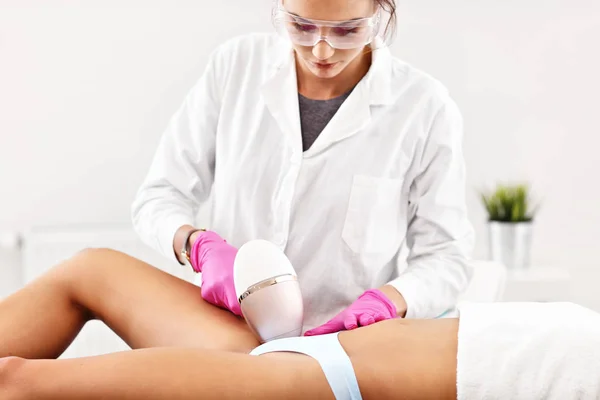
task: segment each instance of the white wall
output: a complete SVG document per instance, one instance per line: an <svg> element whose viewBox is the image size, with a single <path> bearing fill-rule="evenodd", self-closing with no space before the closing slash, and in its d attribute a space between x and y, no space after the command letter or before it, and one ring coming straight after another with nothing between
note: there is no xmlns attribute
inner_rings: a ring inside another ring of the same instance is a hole
<svg viewBox="0 0 600 400"><path fill-rule="evenodd" d="M52 0L0 0L0 231L20 231L36 225L103 223L129 224L129 203L144 176L164 126L204 67L208 52L224 39L248 31L269 31L269 0L183 1L114 0L75 2ZM537 222L533 254L536 264L570 266L579 279L582 303L600 306L600 295L595 297L595 283L600 277L600 257L596 242L600 236L600 191L595 174L600 170L599 144L600 39L600 0L527 0L523 1L413 0L399 2L399 34L392 51L445 82L462 108L466 123L465 147L469 174L469 207L479 238L476 255L482 258L486 253L484 216L476 190L502 180L531 180L544 203Z"/></svg>

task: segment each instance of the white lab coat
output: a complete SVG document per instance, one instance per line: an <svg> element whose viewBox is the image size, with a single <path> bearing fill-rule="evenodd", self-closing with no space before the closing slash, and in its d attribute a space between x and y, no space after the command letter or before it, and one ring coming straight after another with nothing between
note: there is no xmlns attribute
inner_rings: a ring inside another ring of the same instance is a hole
<svg viewBox="0 0 600 400"><path fill-rule="evenodd" d="M198 206L213 192L209 227L237 247L252 239L266 239L282 247L297 271L305 302L305 330L321 324L355 300L364 290L390 283L402 293L408 305L407 318L433 318L454 307L458 297L470 280L469 254L473 244L473 232L465 210L465 172L462 149L463 128L461 114L442 84L393 56L386 47L375 51L371 68L309 150L303 153L294 54L288 42L270 34L254 34L229 40L212 54L206 70L172 119L162 139L146 179L132 207L134 227L145 242L175 260L172 244L175 231L184 224L194 225ZM398 276L399 252L405 242L409 249L407 268Z"/></svg>

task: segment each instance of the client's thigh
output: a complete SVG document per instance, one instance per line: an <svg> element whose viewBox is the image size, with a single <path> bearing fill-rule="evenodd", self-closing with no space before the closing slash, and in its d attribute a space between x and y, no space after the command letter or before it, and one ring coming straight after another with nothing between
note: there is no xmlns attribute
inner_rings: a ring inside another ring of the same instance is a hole
<svg viewBox="0 0 600 400"><path fill-rule="evenodd" d="M458 321L454 319L434 320L409 320L397 319L382 322L358 329L328 335L280 339L265 344L252 351L251 355L260 355L272 352L291 352L309 355L318 362L322 370L321 378L325 378L330 390L321 389L323 393L332 393L339 399L373 399L382 400L402 398L408 400L425 399L456 400L456 368Z"/></svg>
<svg viewBox="0 0 600 400"><path fill-rule="evenodd" d="M361 391L365 399L393 399L397 398L410 399L456 399L456 368L458 324L457 319L419 320L393 319L340 334L340 341L352 361Z"/></svg>
<svg viewBox="0 0 600 400"><path fill-rule="evenodd" d="M199 287L169 274L128 255L108 249L91 249L83 252L74 257L65 264L62 272L66 274L71 283L74 298L83 306L94 313L94 317L103 321L133 348L164 347L193 347L248 352L259 344L245 322L231 313L207 303L202 299ZM55 273L61 273L60 267Z"/></svg>

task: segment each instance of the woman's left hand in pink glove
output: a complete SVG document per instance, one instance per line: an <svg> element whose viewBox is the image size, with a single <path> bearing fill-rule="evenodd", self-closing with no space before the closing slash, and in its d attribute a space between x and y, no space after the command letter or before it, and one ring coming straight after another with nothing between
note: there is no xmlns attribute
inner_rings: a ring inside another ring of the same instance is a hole
<svg viewBox="0 0 600 400"><path fill-rule="evenodd" d="M202 273L202 279L201 294L203 299L208 302L219 307L226 309L239 316L243 316L241 310L236 294L233 277L233 267L235 258L238 250L229 244L215 232L207 231L199 234L195 240L190 253L190 258L193 269L197 272Z"/></svg>
<svg viewBox="0 0 600 400"><path fill-rule="evenodd" d="M396 318L397 314L396 306L378 289L372 289L365 292L352 304L329 321L321 326L305 332L305 336L321 335L338 332L344 330L351 330L361 326L367 326L384 320Z"/></svg>

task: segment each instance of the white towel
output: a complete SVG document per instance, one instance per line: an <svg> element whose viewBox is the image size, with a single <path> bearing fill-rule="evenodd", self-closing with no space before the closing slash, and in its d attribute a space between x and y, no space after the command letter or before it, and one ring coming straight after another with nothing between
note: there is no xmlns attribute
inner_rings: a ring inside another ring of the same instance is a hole
<svg viewBox="0 0 600 400"><path fill-rule="evenodd" d="M600 399L600 314L571 303L465 303L460 306L460 318L458 340L457 371L458 400L508 399L513 400L575 400Z"/></svg>

